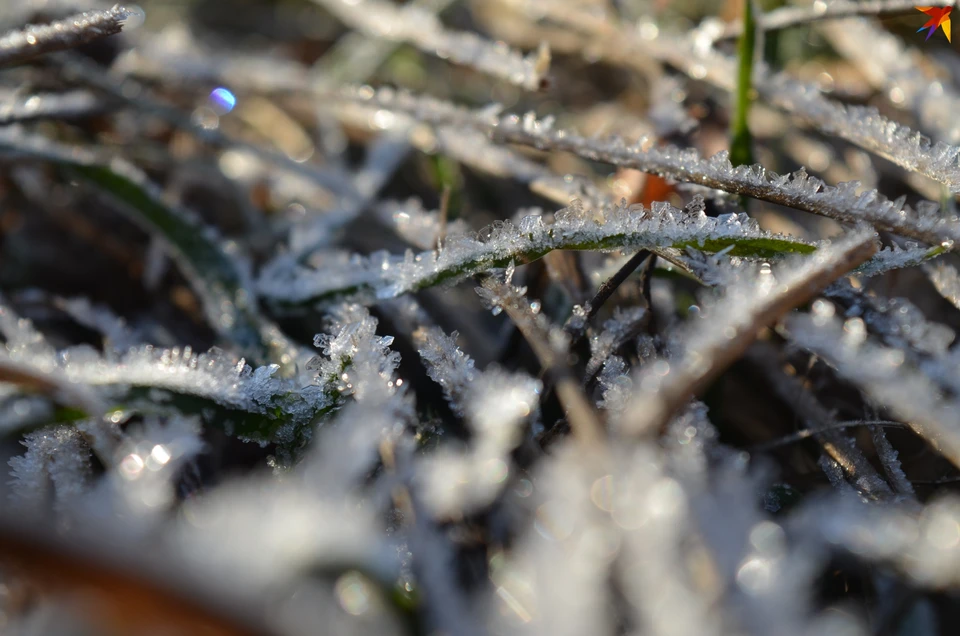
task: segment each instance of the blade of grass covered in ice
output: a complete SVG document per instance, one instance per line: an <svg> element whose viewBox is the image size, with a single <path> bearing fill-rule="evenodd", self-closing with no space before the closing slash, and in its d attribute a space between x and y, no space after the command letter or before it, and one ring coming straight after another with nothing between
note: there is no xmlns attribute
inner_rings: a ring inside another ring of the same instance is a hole
<svg viewBox="0 0 960 636"><path fill-rule="evenodd" d="M106 411L105 406L95 394L84 387L76 385L60 374L41 372L31 367L9 359L0 351L0 383L17 385L24 393L38 393L50 397L55 403L76 408L87 414L98 416ZM5 426L0 425L0 433L9 434Z"/></svg>
<svg viewBox="0 0 960 636"><path fill-rule="evenodd" d="M835 311L831 303L820 303L812 315L798 315L786 320L786 333L792 342L822 358L834 368L840 376L860 387L874 402L888 408L917 434L956 466L960 467L960 407L954 399L946 397L938 386L925 374L905 363L904 353L900 350L879 345L867 339L864 323L860 318L852 318L843 323L834 316Z"/></svg>
<svg viewBox="0 0 960 636"><path fill-rule="evenodd" d="M18 64L42 54L76 47L101 38L119 33L127 25L137 26L143 19L142 10L117 5L110 9L89 11L44 25L30 25L0 36L0 67Z"/></svg>
<svg viewBox="0 0 960 636"><path fill-rule="evenodd" d="M734 113L731 122L731 141L730 154L731 162L734 166L749 165L754 163L751 134L748 121L753 89L753 72L756 55L758 32L756 27L755 8L753 0L743 0L744 12L744 29L738 45L738 71Z"/></svg>
<svg viewBox="0 0 960 636"><path fill-rule="evenodd" d="M936 202L922 201L915 209L905 204L905 196L892 202L874 189L857 194L859 183L849 182L831 186L801 170L791 174L780 175L759 165L733 167L725 151L705 160L695 149L681 149L674 146L657 147L645 139L632 144L620 138L599 139L587 138L572 131L555 128L551 119L537 119L531 112L524 116L499 114L499 107L471 111L443 101L387 89L351 88L340 93L343 99L407 113L418 119L438 125L470 126L489 134L495 139L547 150L567 151L588 159L634 169L682 182L690 183L791 207L849 223L866 221L881 229L935 245L960 240L960 219L938 215Z"/></svg>
<svg viewBox="0 0 960 636"><path fill-rule="evenodd" d="M67 168L74 177L94 187L119 202L134 222L163 239L199 298L212 328L225 339L255 359L265 360L275 359L285 365L295 363L296 353L282 335L258 314L255 297L249 286L238 258L228 253L214 229L205 225L190 211L166 201L158 187L149 181L148 177L133 165L120 159L106 161L84 148L63 146L39 136L26 134L16 128L0 129L0 152L52 162Z"/></svg>
<svg viewBox="0 0 960 636"><path fill-rule="evenodd" d="M362 31L369 36L411 44L425 52L477 70L484 73L530 90L539 90L545 83L550 64L549 48L543 46L535 53L525 56L501 43L486 40L471 32L456 32L445 29L433 13L412 5L400 6L378 0L314 0L348 25Z"/></svg>
<svg viewBox="0 0 960 636"><path fill-rule="evenodd" d="M871 277L880 275L890 271L923 265L948 252L948 248L942 245L934 247L924 247L913 245L909 245L903 248L895 245L892 247L884 248L868 261L856 269L853 273L865 277Z"/></svg>
<svg viewBox="0 0 960 636"><path fill-rule="evenodd" d="M555 213L552 222L535 212L517 223L506 222L490 227L486 241L467 236L450 236L443 249L415 254L411 251L402 256L379 252L368 257L340 255L312 270L299 265L291 258L275 260L262 271L257 284L259 294L280 309L305 308L350 297L369 302L452 282L492 269L503 268L512 262L519 264L531 262L554 250L601 250L625 248L694 247L711 253L730 248L732 254L763 258L772 258L792 253L809 254L816 248L804 242L764 231L746 215L707 216L700 205L692 205L685 212L665 203L654 203L651 209L623 204L587 210L577 200L573 205Z"/></svg>
<svg viewBox="0 0 960 636"><path fill-rule="evenodd" d="M28 322L17 318L10 309L0 304L0 330L8 342L0 350L0 382L5 368L21 372L13 379L28 388L34 384L48 392L66 385L73 395L91 395L88 399L67 401L90 416L90 404L111 404L111 410L196 414L237 438L262 444L275 443L286 453L297 451L310 438L314 424L341 406L348 395L357 398L381 388L378 377L391 374L399 358L388 349L392 339L376 336L377 323L363 308L341 310L328 335L318 335L314 343L322 352L307 364L307 370L295 379L277 377L278 364L255 368L217 349L198 354L189 347L166 349L145 345L104 355L84 345L56 352ZM385 380L386 390L392 394L398 389Z"/></svg>
<svg viewBox="0 0 960 636"><path fill-rule="evenodd" d="M632 384L637 388L631 403L620 418L619 429L628 434L659 434L670 419L690 398L706 388L716 375L736 359L757 336L760 329L770 325L792 309L805 303L831 283L871 257L877 250L875 232L861 227L820 249L812 256L783 265L776 270L764 265L752 274L746 266L742 272L733 270L734 281L717 301L703 303L701 313L686 323L677 339L681 352L673 357L649 362L643 366Z"/></svg>

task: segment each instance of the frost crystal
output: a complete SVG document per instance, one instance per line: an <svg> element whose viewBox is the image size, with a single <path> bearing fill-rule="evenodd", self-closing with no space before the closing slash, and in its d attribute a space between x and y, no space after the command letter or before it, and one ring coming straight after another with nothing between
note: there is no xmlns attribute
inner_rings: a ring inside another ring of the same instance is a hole
<svg viewBox="0 0 960 636"><path fill-rule="evenodd" d="M9 462L13 479L11 483L13 503L35 513L44 509L51 493L57 509L68 508L87 488L92 472L89 449L76 429L69 426L58 426L28 434L22 442L27 449L24 455L11 458Z"/></svg>
<svg viewBox="0 0 960 636"><path fill-rule="evenodd" d="M509 474L511 461L508 454L520 440L520 424L537 410L542 386L539 381L520 373L509 373L496 369L481 372L475 368L473 360L456 346L455 335L449 336L437 327L420 328L413 336L431 378L443 387L445 394L455 411L466 417L474 436L466 454L443 449L427 460L423 467L424 503L439 514L449 515L478 508L490 503L501 489Z"/></svg>

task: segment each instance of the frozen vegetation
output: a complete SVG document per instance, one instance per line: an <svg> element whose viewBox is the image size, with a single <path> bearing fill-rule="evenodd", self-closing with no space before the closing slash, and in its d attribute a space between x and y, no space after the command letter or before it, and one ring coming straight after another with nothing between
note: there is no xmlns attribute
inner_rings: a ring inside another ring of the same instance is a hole
<svg viewBox="0 0 960 636"><path fill-rule="evenodd" d="M0 624L4 634L242 634L778 636L934 636L960 628L960 352L954 344L959 323L960 63L943 27L928 38L916 29L956 4L935 2L922 13L903 0L407 0L194 0L123 6L91 0L8 0L0 11L0 444L9 475L0 494Z"/></svg>

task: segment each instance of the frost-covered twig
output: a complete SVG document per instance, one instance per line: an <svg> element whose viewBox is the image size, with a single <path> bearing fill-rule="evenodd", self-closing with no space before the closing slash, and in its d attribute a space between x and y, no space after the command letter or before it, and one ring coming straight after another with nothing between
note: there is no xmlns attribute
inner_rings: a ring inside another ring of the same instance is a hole
<svg viewBox="0 0 960 636"><path fill-rule="evenodd" d="M861 228L843 237L830 246L821 248L812 256L783 267L776 272L768 266L762 267L757 275L740 274L740 280L727 289L719 301L704 306L702 312L685 326L679 340L682 352L674 357L645 364L633 383L638 390L621 419L619 429L628 434L653 434L660 430L687 400L705 387L710 380L746 349L762 327L769 325L791 310L807 301L832 282L872 256L877 250L874 232Z"/></svg>
<svg viewBox="0 0 960 636"><path fill-rule="evenodd" d="M935 245L960 239L960 221L937 213L938 204L922 201L915 210L905 204L905 196L892 202L875 190L858 193L859 183L851 182L831 186L801 170L792 174L780 175L759 165L733 167L725 151L704 160L695 149L682 149L672 146L657 147L645 139L633 144L619 138L597 140L555 127L551 118L539 120L532 114L499 116L499 109L491 108L484 111L469 111L449 103L386 89L378 91L350 89L342 94L345 99L405 112L419 119L437 124L467 125L489 133L496 139L548 150L572 152L585 158L658 175L663 177L784 205L845 222L867 221L879 228Z"/></svg>
<svg viewBox="0 0 960 636"><path fill-rule="evenodd" d="M781 436L773 440L755 445L751 448L757 452L762 452L803 441L826 431L843 431L851 428L864 427L905 428L902 423L883 420L851 420L838 422L814 428L803 429L791 434Z"/></svg>
<svg viewBox="0 0 960 636"><path fill-rule="evenodd" d="M139 23L143 18L141 9L130 9L117 5L108 10L96 10L83 13L45 25L31 25L0 36L0 67L17 64L36 56L51 52L75 47L97 39L118 33L130 22Z"/></svg>
<svg viewBox="0 0 960 636"><path fill-rule="evenodd" d="M929 132L935 139L953 144L960 143L960 128L952 114L960 107L960 93L953 83L930 76L930 59L916 50L908 48L900 37L879 27L869 20L845 20L840 22L824 24L820 27L836 50L854 63L872 85L885 92L894 106L913 112L921 128Z"/></svg>
<svg viewBox="0 0 960 636"><path fill-rule="evenodd" d="M814 86L802 83L779 73L758 86L761 96L775 106L797 115L801 120L814 124L819 133L838 136L907 170L912 171L945 185L954 194L960 193L960 147L940 142L933 143L926 137L908 127L882 116L875 108L849 106L827 98Z"/></svg>
<svg viewBox="0 0 960 636"><path fill-rule="evenodd" d="M841 376L855 383L874 401L889 408L917 434L956 466L960 467L960 411L955 401L945 397L939 388L925 375L905 364L903 351L878 345L867 340L865 326L860 318L851 318L844 324L834 317L834 307L827 302L815 308L815 314L792 317L786 324L789 337L800 346L820 356L835 368Z"/></svg>
<svg viewBox="0 0 960 636"><path fill-rule="evenodd" d="M889 441L883 427L874 425L870 427L871 435L877 454L888 480L894 489L900 496L913 497L915 493L912 485L902 469L898 454Z"/></svg>
<svg viewBox="0 0 960 636"><path fill-rule="evenodd" d="M418 7L409 5L401 7L379 0L314 0L349 25L371 36L411 44L426 52L472 68L531 90L539 90L543 85L549 72L550 60L549 48L544 45L535 53L525 57L502 43L488 41L473 33L447 31L434 14Z"/></svg>
<svg viewBox="0 0 960 636"><path fill-rule="evenodd" d="M574 343L582 337L586 330L587 324L596 314L619 287L643 262L652 257L650 253L645 250L641 250L635 254L612 276L602 284L593 298L582 307L575 307L570 317L563 327L570 335ZM646 276L650 275L648 270Z"/></svg>
<svg viewBox="0 0 960 636"><path fill-rule="evenodd" d="M708 216L696 205L685 212L665 203L654 203L651 210L622 204L593 210L583 208L578 201L568 208L556 212L551 222L537 211L521 220L518 225L506 221L491 228L489 238L481 241L468 236L448 237L444 249L400 256L378 253L368 257L333 257L319 269L309 270L289 258L277 259L262 271L257 285L260 295L281 307L304 307L349 296L367 300L390 298L507 265L512 262L528 263L556 249L579 250L588 249L677 247L690 246L712 252L732 247L732 253L760 257L775 257L784 253L810 253L814 248L808 244L762 231L756 223L744 215Z"/></svg>

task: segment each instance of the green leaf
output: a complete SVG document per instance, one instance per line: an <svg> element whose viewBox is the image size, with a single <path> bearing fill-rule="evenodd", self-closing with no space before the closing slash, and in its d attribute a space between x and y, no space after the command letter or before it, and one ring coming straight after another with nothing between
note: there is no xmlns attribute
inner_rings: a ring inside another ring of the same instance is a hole
<svg viewBox="0 0 960 636"><path fill-rule="evenodd" d="M743 31L738 44L738 74L735 101L735 111L731 124L731 141L730 160L733 166L750 165L754 163L752 147L752 138L748 124L750 106L753 98L753 90L752 83L757 37L756 19L754 13L753 0L743 0L744 4Z"/></svg>

